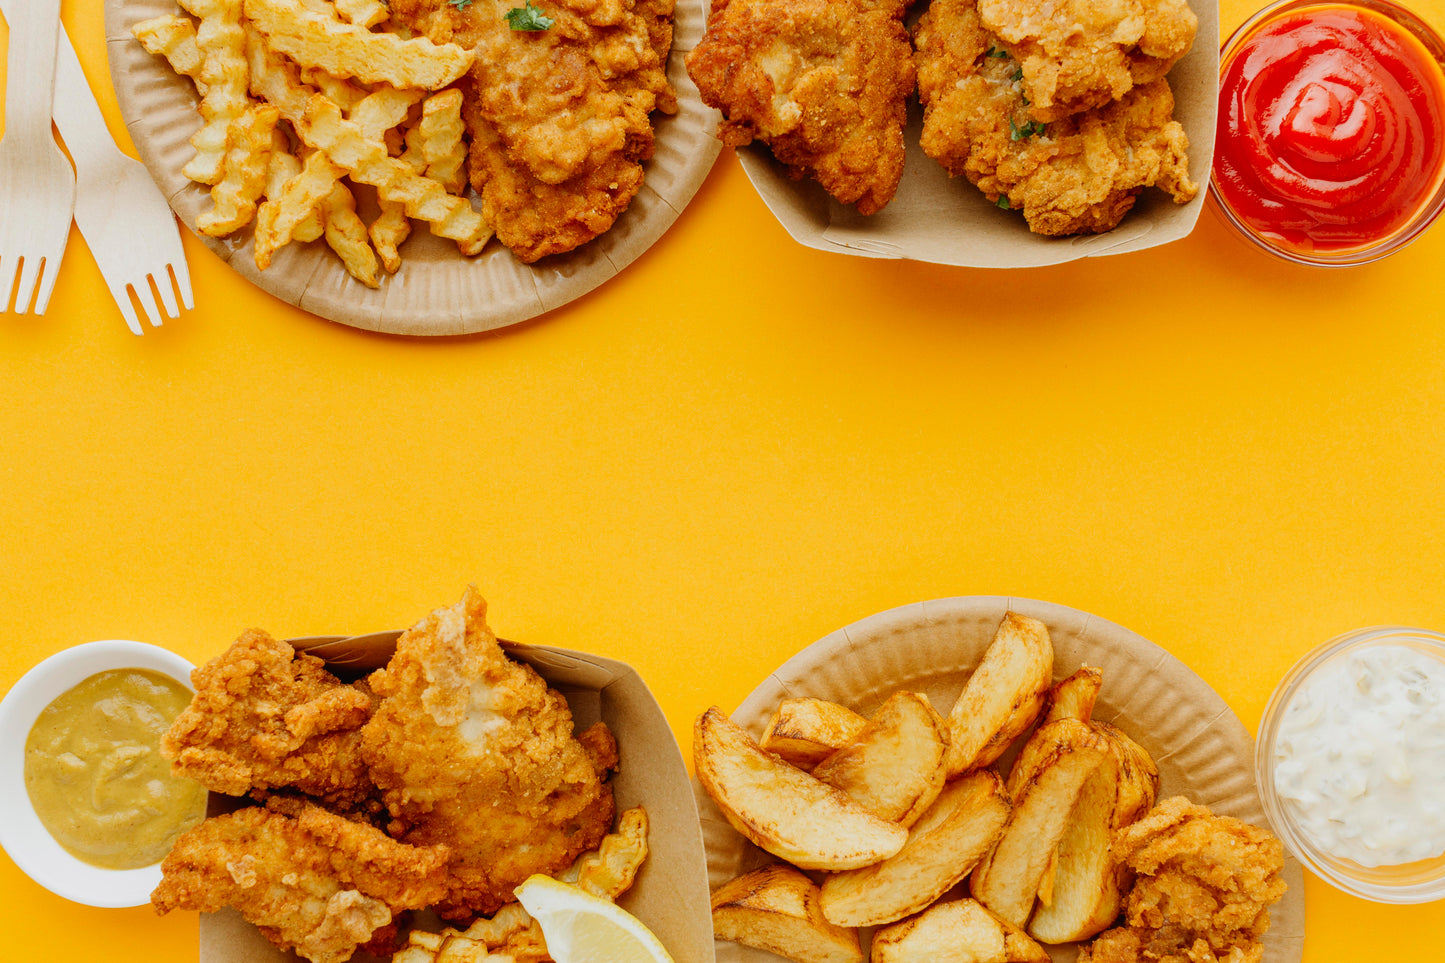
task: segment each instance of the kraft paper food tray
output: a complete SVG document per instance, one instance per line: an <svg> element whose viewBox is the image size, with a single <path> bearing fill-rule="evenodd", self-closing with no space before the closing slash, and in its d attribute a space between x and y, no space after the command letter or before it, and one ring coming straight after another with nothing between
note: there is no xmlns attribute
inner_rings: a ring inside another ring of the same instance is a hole
<svg viewBox="0 0 1445 963"><path fill-rule="evenodd" d="M1195 42L1186 56L1167 74L1176 102L1175 116L1188 134L1190 174L1201 190L1187 205L1178 205L1156 188L1146 188L1119 226L1106 234L1056 238L1030 234L1019 211L1001 211L964 177L953 178L919 147L922 111L915 95L909 101L909 119L904 134L907 153L903 176L896 196L882 211L871 216L859 215L854 207L837 202L813 180L792 181L764 145L756 143L737 150L740 163L767 207L796 241L815 249L858 256L907 259L966 267L1007 268L1047 266L1086 257L1142 250L1185 237L1193 230L1205 201L1214 148L1219 60L1218 0L1190 0L1199 21ZM914 9L914 19L926 5L921 1Z"/></svg>
<svg viewBox="0 0 1445 963"><path fill-rule="evenodd" d="M1103 685L1093 717L1116 724L1151 753L1161 773L1160 799L1179 793L1220 813L1268 827L1256 790L1253 772L1253 740L1233 712L1201 678L1162 649L1126 629L1079 611L1047 602L999 597L962 597L919 603L881 613L832 633L796 655L760 684L731 716L758 739L771 712L782 698L808 696L829 699L868 713L899 687L925 693L945 719L968 675L976 667L1006 611L1013 610L1040 619L1048 626L1055 651L1054 679L1063 679L1086 663L1103 669ZM776 860L738 835L705 792L694 784L707 848L710 887L714 888L746 871ZM1303 873L1299 863L1287 855L1283 876L1289 887L1285 897L1271 909L1272 926L1264 940L1264 963L1299 963L1304 939ZM716 945L717 963L776 963L771 954L721 940ZM1046 947L1055 963L1074 963L1078 944ZM1005 773L1021 738L1003 761Z"/></svg>
<svg viewBox="0 0 1445 963"><path fill-rule="evenodd" d="M712 117L684 70L683 57L701 38L704 22L702 0L681 0L676 5L674 43L667 74L679 97L677 115L653 114L657 142L654 157L645 163L644 186L609 232L573 251L524 265L494 238L477 258L461 257L454 243L431 235L425 223L414 220L410 239L401 246L402 268L373 291L351 277L323 240L286 245L264 272L255 268L250 226L222 240L196 235L243 277L285 302L325 318L358 328L407 335L457 335L489 330L527 320L577 299L609 280L660 239L697 191L720 151ZM180 218L194 234L197 215L210 207L209 189L187 180L180 171L194 153L188 141L201 125L193 82L172 72L163 58L148 54L130 32L134 24L153 17L181 13L174 0L105 0L107 53L120 108L139 155ZM377 212L370 187L356 190L359 212L368 223Z"/></svg>
<svg viewBox="0 0 1445 963"><path fill-rule="evenodd" d="M658 937L677 963L713 963L711 920L703 844L686 766L663 712L637 672L622 662L551 647L506 644L509 655L534 667L570 704L578 732L600 719L606 722L616 737L621 764L612 781L618 812L641 804L649 814L649 853L632 888L619 899L619 904L640 918ZM232 909L200 916L200 963L283 963L300 958L277 950ZM390 655L391 643L377 644L381 665ZM234 799L212 795L212 805L234 806ZM376 963L376 957L358 952L352 963Z"/></svg>

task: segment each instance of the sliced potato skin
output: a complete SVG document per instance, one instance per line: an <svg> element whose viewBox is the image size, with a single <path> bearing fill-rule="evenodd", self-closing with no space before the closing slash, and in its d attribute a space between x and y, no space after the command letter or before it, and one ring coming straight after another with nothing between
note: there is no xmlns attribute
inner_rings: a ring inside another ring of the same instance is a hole
<svg viewBox="0 0 1445 963"><path fill-rule="evenodd" d="M1121 907L1121 893L1115 882L1114 863L1109 854L1112 832L1113 813L1119 790L1119 768L1112 754L1084 781L1056 851L1055 870L1048 899L1041 891L1039 906L1028 922L1027 933L1041 942L1055 944L1086 938L1101 931L1117 918Z"/></svg>
<svg viewBox="0 0 1445 963"><path fill-rule="evenodd" d="M811 879L791 866L777 862L745 874L721 886L712 896L712 916L715 937L760 949L803 963L863 963L864 957L856 931L831 924L823 916L819 907L819 888Z"/></svg>
<svg viewBox="0 0 1445 963"><path fill-rule="evenodd" d="M1036 895L1086 779L1111 755L1107 739L1075 719L1063 719L1038 729L1020 753L1008 782L1014 809L996 847L982 861L970 879L970 893L1003 920L1018 928L1028 920Z"/></svg>
<svg viewBox="0 0 1445 963"><path fill-rule="evenodd" d="M1102 670L1097 667L1084 665L1072 675L1056 684L1049 690L1046 702L1047 707L1042 724L1046 724L1062 718L1072 718L1084 722L1090 722L1102 684Z"/></svg>
<svg viewBox="0 0 1445 963"><path fill-rule="evenodd" d="M1149 753L1125 733L1109 723L1093 722L1093 727L1109 739L1120 769L1119 794L1115 810L1113 827L1116 832L1134 822L1156 804L1159 788L1159 774L1157 766Z"/></svg>
<svg viewBox="0 0 1445 963"><path fill-rule="evenodd" d="M949 715L950 739L947 763L949 777L994 763L1016 737L1023 733L1040 714L1052 678L1053 650L1047 628L1041 621L1010 611L1004 617L978 668L969 678Z"/></svg>
<svg viewBox="0 0 1445 963"><path fill-rule="evenodd" d="M876 711L870 721L851 743L828 757L813 770L813 776L844 791L877 817L909 826L935 801L945 782L944 758L948 743L947 726L923 694L901 690L892 694Z"/></svg>
<svg viewBox="0 0 1445 963"><path fill-rule="evenodd" d="M783 699L770 718L759 744L761 748L778 756L801 769L810 771L827 757L850 743L868 725L868 720L852 710L839 704L816 698Z"/></svg>
<svg viewBox="0 0 1445 963"><path fill-rule="evenodd" d="M975 900L964 898L935 904L920 914L879 929L873 935L871 947L871 963L1049 963L1047 952L1025 934L997 917Z"/></svg>
<svg viewBox="0 0 1445 963"><path fill-rule="evenodd" d="M1059 859L1052 904L1040 906L1028 923L1028 933L1040 942L1054 944L1092 938L1113 923L1121 910L1123 895L1130 882L1127 868L1119 865L1110 852L1114 833L1132 823L1153 806L1158 794L1158 770L1149 754L1122 731L1107 723L1092 722L1089 727L1108 741L1111 756L1086 780L1058 848Z"/></svg>
<svg viewBox="0 0 1445 963"><path fill-rule="evenodd" d="M698 718L693 736L696 777L732 825L756 845L800 868L839 871L871 865L896 853L908 838L908 831L898 824L877 818L837 789L763 751L742 728L713 706Z"/></svg>
<svg viewBox="0 0 1445 963"><path fill-rule="evenodd" d="M991 770L979 770L950 783L912 828L906 845L894 856L871 867L827 876L822 885L822 911L828 919L840 925L861 926L887 924L924 909L964 878L996 842L1008 819L1010 806L1001 778Z"/></svg>

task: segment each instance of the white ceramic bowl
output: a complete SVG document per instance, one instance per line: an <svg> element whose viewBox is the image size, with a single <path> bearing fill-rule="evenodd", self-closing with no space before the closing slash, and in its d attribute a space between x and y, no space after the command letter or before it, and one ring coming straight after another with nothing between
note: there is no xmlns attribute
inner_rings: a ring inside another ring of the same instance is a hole
<svg viewBox="0 0 1445 963"><path fill-rule="evenodd" d="M132 870L108 870L89 865L64 850L45 829L32 807L23 779L25 742L38 714L58 696L94 674L109 670L133 668L157 671L190 688L189 675L194 666L179 656L160 647L132 641L108 640L78 645L47 658L19 679L0 702L0 845L17 865L40 885L72 901L98 907L127 907L145 904L161 878L160 863Z"/></svg>

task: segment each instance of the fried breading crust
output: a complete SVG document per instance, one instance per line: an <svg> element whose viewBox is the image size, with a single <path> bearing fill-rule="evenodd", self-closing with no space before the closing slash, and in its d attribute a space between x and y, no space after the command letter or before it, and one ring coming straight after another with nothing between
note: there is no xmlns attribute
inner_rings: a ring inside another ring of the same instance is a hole
<svg viewBox="0 0 1445 963"><path fill-rule="evenodd" d="M228 650L192 672L194 698L161 739L161 748L177 774L195 780L215 792L237 796L252 793L262 798L270 790L289 788L318 797L338 809L356 806L372 791L360 752L360 727L371 715L373 699L364 689L343 684L328 672L321 658L297 654L291 645L257 629L246 630Z"/></svg>
<svg viewBox="0 0 1445 963"><path fill-rule="evenodd" d="M1184 0L1024 0L979 0L978 7L983 25L1022 67L1022 85L1030 102L1029 110L1035 120L1051 121L1119 99L1132 88L1161 78L1190 49L1197 30L1198 19Z"/></svg>
<svg viewBox="0 0 1445 963"><path fill-rule="evenodd" d="M150 900L161 915L176 909L210 912L232 905L279 949L293 949L314 963L340 963L391 925L398 912L427 907L445 891L445 867L449 853L446 846L418 847L399 842L367 824L354 822L309 803L277 799L268 808L252 807L210 818L179 838L162 865L163 878Z"/></svg>
<svg viewBox="0 0 1445 963"><path fill-rule="evenodd" d="M811 175L840 202L855 203L860 214L879 212L894 196L903 172L906 99L916 86L908 36L901 20L908 2L895 0L715 0L704 37L685 61L704 102L724 113L717 136L735 148L760 139L796 180Z"/></svg>
<svg viewBox="0 0 1445 963"><path fill-rule="evenodd" d="M666 78L666 63L672 40L672 0L550 0L542 6L554 23L544 31L512 31L505 16L517 0L474 0L460 9L444 0L391 0L392 16L436 41L457 43L477 51L477 57L463 90L466 96L463 113L471 136L469 179L482 200L482 213L499 238L525 263L573 249L609 229L640 189L643 177L642 162L653 155L652 112L676 113L676 96Z"/></svg>
<svg viewBox="0 0 1445 963"><path fill-rule="evenodd" d="M1269 907L1283 896L1287 886L1279 876L1283 863L1283 845L1270 832L1236 819L1216 816L1208 809L1176 796L1162 801L1142 819L1117 833L1112 849L1115 859L1138 875L1125 903L1125 926L1106 931L1078 957L1082 963L1257 963L1263 957L1262 937L1269 928Z"/></svg>
<svg viewBox="0 0 1445 963"><path fill-rule="evenodd" d="M603 772L616 764L616 745L605 726L593 727L578 741L568 705L532 668L507 658L485 621L485 601L472 589L457 605L438 610L404 633L386 670L373 674L372 686L383 699L363 732L363 752L393 820L389 830L404 841L420 844L446 842L451 848L447 897L435 907L441 917L458 922L494 912L514 898L511 891L533 873L553 873L568 866L579 854L598 845L610 828L614 812L613 796Z"/></svg>
<svg viewBox="0 0 1445 963"><path fill-rule="evenodd" d="M1021 209L1031 231L1047 235L1099 233L1112 229L1132 207L1143 186L1156 186L1170 194L1176 203L1187 203L1199 190L1188 173L1187 136L1173 116L1173 95L1163 77L1128 91L1121 100L1043 125L1031 117L1018 62L1001 55L991 34L983 27L973 0L934 0L916 27L919 91L925 110L921 145L954 176L965 176L996 203L1004 196L1008 208Z"/></svg>

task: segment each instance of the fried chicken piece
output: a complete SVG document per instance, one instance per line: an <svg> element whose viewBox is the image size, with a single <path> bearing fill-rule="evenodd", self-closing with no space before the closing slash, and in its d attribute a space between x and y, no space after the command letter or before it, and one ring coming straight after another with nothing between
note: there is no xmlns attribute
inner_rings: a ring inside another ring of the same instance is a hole
<svg viewBox="0 0 1445 963"><path fill-rule="evenodd" d="M673 0L547 0L542 9L554 22L547 30L512 30L506 14L520 5L514 0L478 0L459 6L443 0L391 0L392 16L438 42L455 42L478 52L464 89L464 118L471 136L469 179L482 200L482 213L501 241L526 263L579 246L609 229L640 189L643 178L642 162L653 155L652 112L676 113L676 96L666 78L666 61L671 47Z"/></svg>
<svg viewBox="0 0 1445 963"><path fill-rule="evenodd" d="M444 893L447 846L420 847L398 842L379 830L303 802L275 800L269 808L251 807L209 818L179 838L162 865L163 879L150 898L160 915L177 909L210 912L232 905L280 950L292 949L314 963L341 963L380 933L385 934L399 912L425 907Z"/></svg>
<svg viewBox="0 0 1445 963"><path fill-rule="evenodd" d="M996 36L996 43L1021 65L1023 86L1033 119L1049 122L1078 111L1101 106L1124 96L1130 89L1159 79L1190 50L1199 22L1185 0L1046 0L1042 4L1029 0L979 0L978 7L984 28Z"/></svg>
<svg viewBox="0 0 1445 963"><path fill-rule="evenodd" d="M363 751L393 821L389 829L399 838L415 844L447 843L451 848L447 897L434 908L445 919L460 921L491 914L513 899L512 890L533 873L550 874L567 867L580 853L597 846L609 830L615 812L611 788L603 775L617 764L615 740L601 723L577 738L568 703L531 668L507 658L485 621L486 602L471 589L457 605L437 610L402 635L388 667L372 676L372 686L383 699L363 732Z"/></svg>
<svg viewBox="0 0 1445 963"><path fill-rule="evenodd" d="M1000 52L982 25L973 0L934 0L916 27L920 97L925 106L921 145L953 175L966 177L1002 208L1021 209L1031 232L1048 235L1099 233L1112 229L1132 207L1143 186L1156 186L1170 194L1176 203L1187 203L1199 190L1188 174L1187 138L1181 125L1172 119L1173 96L1163 77L1135 88L1107 106L1045 124L1031 118L1018 63Z"/></svg>
<svg viewBox="0 0 1445 963"><path fill-rule="evenodd" d="M297 653L291 645L255 628L244 632L228 650L192 672L193 698L162 738L161 748L177 774L195 780L213 791L237 797L251 792L259 798L272 790L288 788L312 795L339 809L358 806L371 791L360 751L360 728L371 715L374 700L364 687L345 685L327 671L321 658Z"/></svg>
<svg viewBox="0 0 1445 963"><path fill-rule="evenodd" d="M1125 926L1106 931L1080 953L1080 963L1259 963L1263 954L1261 939L1270 926L1268 908L1282 897L1287 887L1279 875L1283 865L1283 844L1268 831L1232 818L1215 816L1209 809L1177 796L1162 801L1142 819L1117 833L1112 849L1115 858L1138 875L1125 903Z"/></svg>
<svg viewBox="0 0 1445 963"><path fill-rule="evenodd" d="M760 139L796 180L811 175L838 201L855 203L860 214L875 214L893 198L903 172L906 99L916 87L908 34L901 20L911 0L714 0L704 37L685 61L705 103L724 113L717 136L734 148Z"/></svg>

